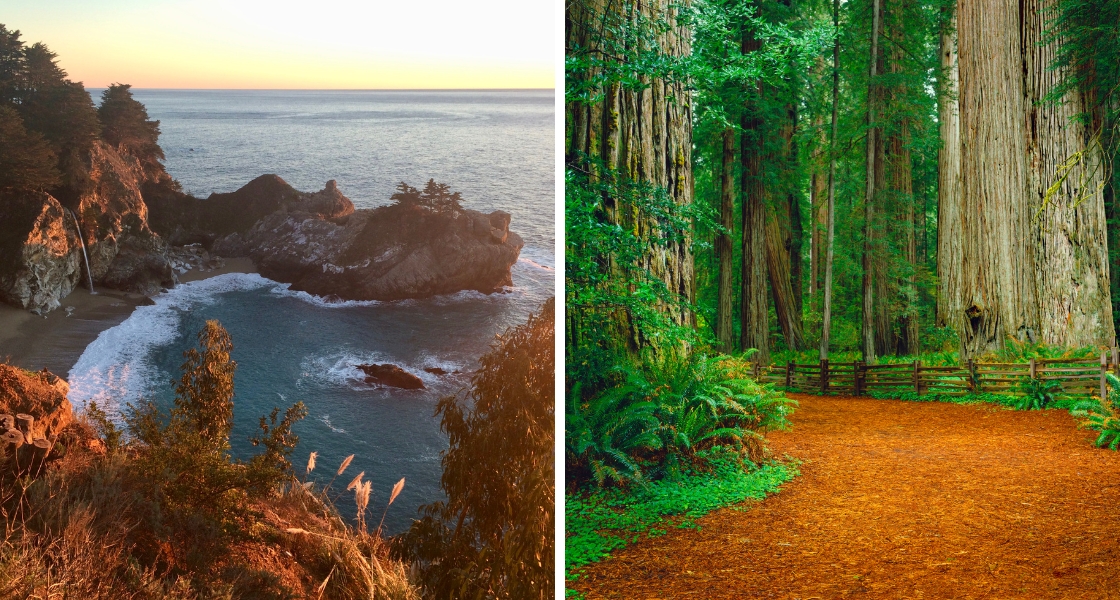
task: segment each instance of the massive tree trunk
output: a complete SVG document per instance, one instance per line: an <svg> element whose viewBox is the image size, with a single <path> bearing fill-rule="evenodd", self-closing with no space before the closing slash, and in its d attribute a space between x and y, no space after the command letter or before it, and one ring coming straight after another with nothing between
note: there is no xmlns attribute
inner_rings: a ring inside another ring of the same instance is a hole
<svg viewBox="0 0 1120 600"><path fill-rule="evenodd" d="M960 331L962 357L970 357L1001 349L1007 337L1033 341L1038 340L1033 251L1030 242L1032 233L1024 199L1027 193L1026 150L1023 119L1025 111L1022 81L1023 67L1018 3L1011 0L962 0L958 6L958 47L959 51L961 138L969 141L961 149L962 283L963 326Z"/></svg>
<svg viewBox="0 0 1120 600"><path fill-rule="evenodd" d="M601 95L592 102L571 101L566 105L567 131L565 154L567 164L574 168L596 170L581 157L599 157L608 170L630 179L649 182L665 190L674 203L685 206L691 203L693 195L691 121L691 100L684 81L654 79L642 81L645 85L638 89L610 82L599 91ZM663 20L672 26L649 31L649 37L637 36L641 40L652 39L661 52L673 58L690 55L691 30L687 25L678 23L678 13L688 6L664 0L636 3L587 0L566 4L566 49L569 54L599 54L613 32L619 29L632 31ZM680 325L694 326L694 316L686 307L694 298L693 259L688 231L669 239L650 219L637 213L621 198L604 198L602 218L631 230L650 241L638 265L619 265L619 277L634 267L646 270L684 302L660 306L669 319ZM621 315L619 325L629 333L631 350L649 344L634 328L627 315Z"/></svg>
<svg viewBox="0 0 1120 600"><path fill-rule="evenodd" d="M734 293L733 282L734 194L733 178L734 174L734 130L728 126L722 133L722 163L721 186L720 223L724 230L717 237L716 248L719 264L717 295L716 335L723 352L730 352L734 349L732 303Z"/></svg>
<svg viewBox="0 0 1120 600"><path fill-rule="evenodd" d="M757 88L746 92L747 105L741 118L742 131L740 144L742 211L742 264L740 316L741 322L740 348L744 349L755 348L759 351L755 359L762 364L769 364L768 318L765 233L766 223L765 196L762 159L763 147L763 124L757 103L757 98L761 90ZM759 50L759 43L748 30L743 34L742 53L753 52Z"/></svg>
<svg viewBox="0 0 1120 600"><path fill-rule="evenodd" d="M1061 75L1049 69L1055 48L1039 45L1046 23L1046 11L1041 0L963 0L958 7L960 79L961 151L960 244L961 284L960 309L953 308L952 289L946 291L945 321L958 326L965 357L1000 349L1008 338L1060 346L1111 345L1114 341L1103 195L1100 191L1099 154L1089 142L1088 130L1069 118L1082 110L1082 98L1071 92L1058 106L1042 101ZM939 273L953 270L951 251L939 256ZM941 232L950 250L958 241Z"/></svg>
<svg viewBox="0 0 1120 600"><path fill-rule="evenodd" d="M1105 205L1102 192L1105 170L1097 144L1089 145L1090 133L1082 122L1073 120L1076 115L1085 111L1082 95L1076 91L1068 93L1060 105L1043 101L1063 74L1049 68L1054 59L1057 44L1040 45L1053 4L1052 0L1022 0L1022 47L1025 79L1027 198L1034 242L1035 278L1038 299L1039 341L1048 345L1065 346L1111 346L1114 342L1106 234Z"/></svg>
<svg viewBox="0 0 1120 600"><path fill-rule="evenodd" d="M875 111L876 97L875 88L878 63L878 40L880 16L880 0L873 0L871 44L867 106L867 117L866 188L864 200L863 254L862 309L861 347L865 361L873 364L876 359L874 284L874 272L876 267L874 255L874 209L876 190L876 162L877 136Z"/></svg>
<svg viewBox="0 0 1120 600"><path fill-rule="evenodd" d="M951 8L944 12L940 37L941 91L939 98L939 133L941 144L938 155L938 205L937 270L938 280L936 321L938 326L950 326L959 331L963 330L964 311L961 301L961 271L963 263L961 197L961 147L959 101L959 67L957 55L957 19Z"/></svg>

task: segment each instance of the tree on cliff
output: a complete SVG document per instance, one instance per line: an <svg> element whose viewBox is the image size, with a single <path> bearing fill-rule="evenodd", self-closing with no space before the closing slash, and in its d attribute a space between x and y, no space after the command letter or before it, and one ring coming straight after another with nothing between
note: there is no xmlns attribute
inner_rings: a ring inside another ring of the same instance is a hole
<svg viewBox="0 0 1120 600"><path fill-rule="evenodd" d="M41 135L35 132L27 132L17 112L12 107L0 105L0 193L22 192L49 189L58 183L59 177L54 154Z"/></svg>
<svg viewBox="0 0 1120 600"><path fill-rule="evenodd" d="M554 495L553 438L555 345L554 299L549 299L538 314L530 316L527 322L499 336L497 344L482 358L468 395L474 409L466 409L459 396L443 398L436 409L450 438L450 447L444 454L441 484L449 500L425 506L423 518L415 523L403 539L405 551L421 565L422 580L430 597L546 599L553 597L554 533Z"/></svg>
<svg viewBox="0 0 1120 600"><path fill-rule="evenodd" d="M10 31L0 24L0 104L15 108L27 130L41 134L53 151L60 180L51 186L61 185L65 190L50 190L56 195L66 195L66 191L80 192L88 179L85 164L85 158L100 129L96 111L89 96L80 82L72 82L57 64L57 55L41 42L26 48L20 37L20 31Z"/></svg>
<svg viewBox="0 0 1120 600"><path fill-rule="evenodd" d="M159 161L164 159L164 154L157 142L160 134L159 121L151 121L144 105L132 97L129 84L113 84L101 94L101 105L96 109L102 126L101 136L108 143L121 151L137 158L148 171L161 168Z"/></svg>
<svg viewBox="0 0 1120 600"><path fill-rule="evenodd" d="M454 214L462 210L461 202L462 198L460 192L451 192L448 184L438 183L430 179L422 191L403 182L397 185L397 192L390 197L399 205L416 206L424 207L441 214Z"/></svg>

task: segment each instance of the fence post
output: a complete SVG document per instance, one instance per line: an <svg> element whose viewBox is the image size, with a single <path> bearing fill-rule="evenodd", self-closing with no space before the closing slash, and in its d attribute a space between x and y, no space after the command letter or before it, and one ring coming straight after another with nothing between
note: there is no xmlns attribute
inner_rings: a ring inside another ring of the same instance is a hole
<svg viewBox="0 0 1120 600"><path fill-rule="evenodd" d="M1037 374L1037 370L1036 359L1032 357L1029 364L1029 376L1031 380L1036 379Z"/></svg>
<svg viewBox="0 0 1120 600"><path fill-rule="evenodd" d="M752 375L756 382L759 380L760 370L758 361L756 360L752 361Z"/></svg>
<svg viewBox="0 0 1120 600"><path fill-rule="evenodd" d="M828 359L821 359L820 364L820 394L823 395L827 393L829 381Z"/></svg>
<svg viewBox="0 0 1120 600"><path fill-rule="evenodd" d="M1112 364L1115 374L1120 375L1120 350L1116 347L1112 347L1111 352Z"/></svg>
<svg viewBox="0 0 1120 600"><path fill-rule="evenodd" d="M1107 398L1106 376L1108 361L1107 353L1102 351L1101 356L1100 379L1100 397L1103 399Z"/></svg>
<svg viewBox="0 0 1120 600"><path fill-rule="evenodd" d="M863 394L863 381L866 374L863 361L856 361L853 369L854 375L854 380L853 384L854 388L854 393L857 397Z"/></svg>
<svg viewBox="0 0 1120 600"><path fill-rule="evenodd" d="M920 395L921 392L920 387L920 361L916 359L913 363L913 376L912 376L914 388L915 393Z"/></svg>
<svg viewBox="0 0 1120 600"><path fill-rule="evenodd" d="M980 393L981 387L977 371L976 363L974 359L968 359L967 365L969 376L969 386L973 394L974 393Z"/></svg>
<svg viewBox="0 0 1120 600"><path fill-rule="evenodd" d="M788 389L792 387L793 383L793 374L795 370L796 363L792 360L787 363L786 380L785 387Z"/></svg>

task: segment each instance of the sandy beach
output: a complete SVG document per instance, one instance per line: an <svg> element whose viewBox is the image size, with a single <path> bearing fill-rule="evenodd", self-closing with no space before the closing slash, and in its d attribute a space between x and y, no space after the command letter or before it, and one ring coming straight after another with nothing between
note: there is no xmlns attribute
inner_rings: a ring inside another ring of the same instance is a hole
<svg viewBox="0 0 1120 600"><path fill-rule="evenodd" d="M150 299L142 295L95 287L96 295L83 288L78 288L61 301L61 307L42 317L16 307L0 304L0 360L31 370L47 369L64 378L86 348L103 331L123 322L137 306L150 303ZM256 273L256 267L249 258L224 259L223 267L209 270L194 269L178 275L180 283L187 283L227 273Z"/></svg>

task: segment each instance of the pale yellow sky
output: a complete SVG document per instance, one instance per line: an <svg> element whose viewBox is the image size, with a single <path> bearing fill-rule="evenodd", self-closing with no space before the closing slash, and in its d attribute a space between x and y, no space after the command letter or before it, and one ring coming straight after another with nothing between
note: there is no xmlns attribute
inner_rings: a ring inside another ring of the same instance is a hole
<svg viewBox="0 0 1120 600"><path fill-rule="evenodd" d="M10 29L19 29L26 43L43 42L59 55L59 64L87 87L104 87L116 81L141 88L402 89L553 88L557 46L553 0L418 0L393 2L380 0L272 0L6 0L0 21Z"/></svg>

